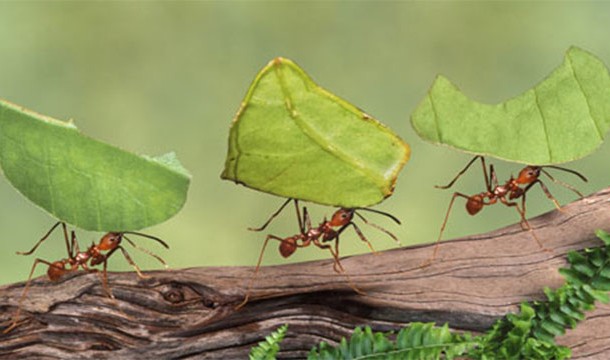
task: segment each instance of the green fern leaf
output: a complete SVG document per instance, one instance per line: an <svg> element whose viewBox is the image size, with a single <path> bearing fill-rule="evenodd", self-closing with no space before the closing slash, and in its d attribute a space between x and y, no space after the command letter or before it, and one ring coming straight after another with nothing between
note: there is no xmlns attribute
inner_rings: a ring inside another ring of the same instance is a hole
<svg viewBox="0 0 610 360"><path fill-rule="evenodd" d="M610 246L610 234L604 230L598 229L596 232L596 236L601 240L604 242L605 246Z"/></svg>
<svg viewBox="0 0 610 360"><path fill-rule="evenodd" d="M251 349L249 356L249 360L274 360L276 356L280 349L279 343L283 340L287 331L288 325L283 325L266 337L264 341L260 342L257 346Z"/></svg>
<svg viewBox="0 0 610 360"><path fill-rule="evenodd" d="M324 343L311 350L308 360L328 359L365 360L381 359L388 360L394 359L399 360L417 360L452 359L462 355L478 344L467 335L452 334L446 324L441 327L435 327L433 323L413 323L397 333L393 342L389 340L392 333L373 332L370 327L356 329L349 340L343 339L338 347L334 348Z"/></svg>
<svg viewBox="0 0 610 360"><path fill-rule="evenodd" d="M308 359L322 359L327 360L344 359L348 360L397 359L416 360L453 359L457 357L481 360L518 360L522 359L545 360L559 360L571 358L571 349L555 344L555 337L564 333L568 327L573 328L586 317L584 312L593 309L596 301L606 303L610 301L607 291L610 291L610 234L598 230L597 235L606 244L602 248L588 249L578 252L573 251L568 254L569 268L559 270L566 280L564 285L557 289L544 288L547 300L521 304L520 313L510 314L495 323L493 327L485 334L474 338L468 334L452 335L447 324L442 327L435 327L433 323L414 323L403 329L395 336L391 333L375 333L368 327L364 329L357 328L349 340L343 339L339 346L335 348L324 343L311 350Z"/></svg>

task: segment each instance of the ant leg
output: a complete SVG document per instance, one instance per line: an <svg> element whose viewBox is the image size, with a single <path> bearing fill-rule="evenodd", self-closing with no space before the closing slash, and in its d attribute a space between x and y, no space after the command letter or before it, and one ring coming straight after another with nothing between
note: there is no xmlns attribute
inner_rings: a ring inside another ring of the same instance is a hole
<svg viewBox="0 0 610 360"><path fill-rule="evenodd" d="M57 221L48 231L34 246L30 251L24 252L17 252L17 254L22 255L31 255L51 234L61 223L62 227L63 225L65 238L67 249L68 247L68 252L70 252L70 248L68 244L68 239L66 227L65 222Z"/></svg>
<svg viewBox="0 0 610 360"><path fill-rule="evenodd" d="M102 284L103 288L110 300L119 312L123 314L127 319L133 320L134 318L121 309L119 304L116 298L113 294L110 287L108 282L107 267L107 263L108 257L106 257L103 262L103 268L101 276ZM84 266L83 266L87 271L91 272L95 272L99 274L99 270L95 269L90 270Z"/></svg>
<svg viewBox="0 0 610 360"><path fill-rule="evenodd" d="M7 334L19 325L19 318L21 313L23 301L24 301L31 285L32 277L38 264L43 263L50 267L55 265L45 260L37 258L34 262L29 275L28 279L20 297L18 303L18 308L9 327L3 330L2 334ZM58 226L56 224L54 227ZM59 268L57 269L64 270Z"/></svg>
<svg viewBox="0 0 610 360"><path fill-rule="evenodd" d="M311 221L311 219L308 213L307 207L304 206L303 209L303 224L304 226L301 231L302 234L305 234L306 231L312 228Z"/></svg>
<svg viewBox="0 0 610 360"><path fill-rule="evenodd" d="M111 290L108 281L107 268L108 258L106 257L103 262L102 282L103 287L110 298L114 300L115 299L114 295Z"/></svg>
<svg viewBox="0 0 610 360"><path fill-rule="evenodd" d="M298 212L298 200L290 198L288 198L280 207L277 211L272 214L269 218L261 227L255 228L250 228L249 226L248 230L253 231L261 231L265 229L282 211L288 204L289 202L294 200L297 207L297 214ZM299 220L300 222L300 217Z"/></svg>
<svg viewBox="0 0 610 360"><path fill-rule="evenodd" d="M341 273L347 275L340 261L340 259L337 251L338 243L335 238L335 249L334 251L330 245L324 245L320 244L319 248L324 249L328 249L331 254L332 257L333 255L333 271L337 273ZM351 284L351 279L350 282Z"/></svg>
<svg viewBox="0 0 610 360"><path fill-rule="evenodd" d="M103 285L105 291L109 298L116 301L114 295L110 289L110 285L108 285L108 258L104 258L104 264L102 272L102 287Z"/></svg>
<svg viewBox="0 0 610 360"><path fill-rule="evenodd" d="M486 183L487 191L491 193L493 193L493 189L495 189L498 185L498 181L496 173L493 164L489 164L489 171L490 171L489 175L489 179Z"/></svg>
<svg viewBox="0 0 610 360"><path fill-rule="evenodd" d="M122 310L116 298L113 294L110 287L108 282L107 267L107 263L108 257L106 257L103 262L103 270L101 275L102 283L103 288L110 300L119 312L123 314L127 318L133 320L133 317ZM99 271L96 269L89 270L84 266L85 269L90 272L95 272L99 274Z"/></svg>
<svg viewBox="0 0 610 360"><path fill-rule="evenodd" d="M485 174L486 182L487 180L487 176L485 166L484 157L479 155L480 156L474 156L464 168L456 175L454 179L447 184L448 185L442 186L437 185L434 187L441 189L447 189L453 186L456 181L461 177L478 158L480 158L482 162L483 166L483 170Z"/></svg>
<svg viewBox="0 0 610 360"><path fill-rule="evenodd" d="M118 310L129 318L133 318L121 310L116 299L112 293L108 284L107 269L107 261L108 259L116 249L120 249L123 255L127 261L135 270L139 278L145 279L150 277L146 275L142 274L141 270L138 266L133 260L127 251L122 246L118 246L110 251L106 256L103 262L103 284L112 301L113 301Z"/></svg>
<svg viewBox="0 0 610 360"><path fill-rule="evenodd" d="M344 273L345 275L345 270L342 265L339 258L339 231L334 239L334 248L330 245L321 243L318 238L313 240L314 245L321 249L328 249L332 256L334 261L333 266L333 270L337 273ZM347 226L346 224L341 230L346 228Z"/></svg>
<svg viewBox="0 0 610 360"><path fill-rule="evenodd" d="M572 191L577 194L580 198L584 198L583 194L574 187L571 185L559 180L555 179L552 175L542 168L541 167L541 171L552 181ZM567 170L569 169L564 169ZM586 177L585 180L586 182Z"/></svg>
<svg viewBox="0 0 610 360"><path fill-rule="evenodd" d="M525 215L525 209L520 209L517 203L515 202L510 202L508 201L504 198L500 198L500 201L505 205L509 207L513 207L516 209L520 216L521 220L521 225L525 224L526 228L530 233L537 243L540 248L546 251L550 251L550 249L547 249L542 243L536 234L534 230L528 221Z"/></svg>
<svg viewBox="0 0 610 360"><path fill-rule="evenodd" d="M558 202L555 198L550 192L546 186L541 180L537 179L535 181L531 183L524 189L524 193L528 191L531 187L537 183L538 183L547 197L548 198L553 202L555 206L558 210L562 211L560 204Z"/></svg>
<svg viewBox="0 0 610 360"><path fill-rule="evenodd" d="M62 222L62 225L64 237L69 258L73 258L75 253L74 248L75 238L76 238L74 230L71 231L71 235L70 242L68 240L68 235L67 228L66 224Z"/></svg>
<svg viewBox="0 0 610 360"><path fill-rule="evenodd" d="M123 238L133 247L138 250L143 252L156 259L161 263L162 263L167 270L168 266L166 262L159 256L147 249L138 246L132 241L124 235L123 234Z"/></svg>
<svg viewBox="0 0 610 360"><path fill-rule="evenodd" d="M258 274L265 250L268 244L269 240L273 239L282 242L285 240L274 235L268 235L265 240L262 248L260 252L258 260L253 274L250 278L246 290L246 294L243 301L234 308L237 310L241 309L245 305L246 305L249 299L252 286L254 281Z"/></svg>
<svg viewBox="0 0 610 360"><path fill-rule="evenodd" d="M314 244L318 247L322 249L328 249L333 257L334 261L333 266L333 270L337 273L343 274L346 278L349 286L357 293L361 295L367 295L364 291L360 290L351 279L350 275L346 272L342 265L340 261L339 254L339 235L335 239L335 250L333 250L332 246L327 244L321 244L318 239L314 240Z"/></svg>
<svg viewBox="0 0 610 360"><path fill-rule="evenodd" d="M447 210L446 215L440 230L433 252L432 256L425 261L420 267L425 267L430 265L435 259L437 255L440 244L441 239L445 229L454 202L457 197L461 197L466 199L470 199L470 197L464 194L457 192L455 192L450 202Z"/></svg>
<svg viewBox="0 0 610 360"><path fill-rule="evenodd" d="M107 257L102 261L103 267L102 273L97 269L93 269L89 268L85 263L81 265L84 270L89 273L96 273L100 279L105 293L118 307L117 303L108 283L107 270Z"/></svg>
<svg viewBox="0 0 610 360"><path fill-rule="evenodd" d="M352 225L352 226L360 239L364 242L365 242L373 254L377 255L377 253L370 242L362 232L358 226L353 222L349 222L349 223L338 231L337 239L339 237L338 236L347 226Z"/></svg>
<svg viewBox="0 0 610 360"><path fill-rule="evenodd" d="M303 208L303 217L301 217L301 214L299 210L298 200L295 199L294 202L299 226L299 230L301 234L304 234L305 230L306 223L308 218L308 214L307 209L304 205Z"/></svg>
<svg viewBox="0 0 610 360"><path fill-rule="evenodd" d="M401 243L399 239L392 233L386 229L374 223L370 222L360 214L356 211L355 213L364 223L381 231L385 233L389 236L399 245L401 245Z"/></svg>
<svg viewBox="0 0 610 360"><path fill-rule="evenodd" d="M134 318L121 309L119 304L116 298L113 294L109 285L107 271L107 264L108 256L118 248L116 248L109 252L103 261L103 269L101 273L96 269L91 269L85 264L82 265L83 269L90 273L96 273L100 277L102 284L103 288L110 300L119 312L123 314L127 318L132 320Z"/></svg>
<svg viewBox="0 0 610 360"><path fill-rule="evenodd" d="M75 233L76 232L72 230L71 233L71 246L69 251L70 257L70 258L74 258L75 255L80 252L79 246Z"/></svg>
<svg viewBox="0 0 610 360"><path fill-rule="evenodd" d="M143 274L138 266L133 260L126 250L121 246L117 246L117 249L120 249L123 255L127 261L135 270L139 278L144 279L149 278L149 276ZM110 251L106 257L105 262L106 262L109 257L112 253Z"/></svg>
<svg viewBox="0 0 610 360"><path fill-rule="evenodd" d="M523 221L524 216L525 218L526 210L526 193L523 193L522 196L522 201L520 215L522 214L520 223L523 230L531 230L531 227Z"/></svg>

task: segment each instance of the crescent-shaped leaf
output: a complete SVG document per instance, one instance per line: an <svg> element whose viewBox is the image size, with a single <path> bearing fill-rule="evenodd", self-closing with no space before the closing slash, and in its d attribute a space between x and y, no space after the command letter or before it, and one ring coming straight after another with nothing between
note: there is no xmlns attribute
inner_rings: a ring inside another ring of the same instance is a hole
<svg viewBox="0 0 610 360"><path fill-rule="evenodd" d="M441 75L437 78L425 99L418 106L411 118L412 125L420 137L431 142L450 146L471 153L534 165L559 164L586 156L601 144L610 125L610 78L607 67L594 55L573 46L567 51L563 64L554 70L548 77L531 89L517 97L496 105L483 104L470 100L454 85Z"/></svg>
<svg viewBox="0 0 610 360"><path fill-rule="evenodd" d="M409 157L410 149L396 134L359 109L316 85L308 75L292 61L282 58L276 58L263 68L253 82L231 127L228 154L222 178L232 180L252 188L285 197L300 199L333 206L352 207L363 207L375 204L392 194L397 176Z"/></svg>
<svg viewBox="0 0 610 360"><path fill-rule="evenodd" d="M170 154L157 158L141 157L82 135L73 124L59 121L30 111L13 104L0 100L0 165L7 179L21 194L58 219L86 230L99 231L123 231L136 230L157 224L171 217L183 206L190 181L190 175L178 162L174 155Z"/></svg>

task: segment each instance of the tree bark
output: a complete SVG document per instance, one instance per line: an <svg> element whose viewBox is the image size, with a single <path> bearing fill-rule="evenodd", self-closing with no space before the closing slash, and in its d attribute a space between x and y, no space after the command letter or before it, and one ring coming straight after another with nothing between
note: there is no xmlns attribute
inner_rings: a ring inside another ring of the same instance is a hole
<svg viewBox="0 0 610 360"><path fill-rule="evenodd" d="M438 257L430 266L422 268L421 264L432 254L432 245L409 247L345 258L341 261L352 282L367 295L358 294L350 287L345 275L334 273L332 260L263 267L253 285L249 303L239 310L234 309L243 299L248 281L253 273L253 267L211 267L149 272L146 279L139 279L135 273L109 273L109 283L116 300L107 297L97 274L80 272L53 284L43 276L33 280L22 310L23 323L8 334L0 334L0 357L5 358L161 358L246 359L249 349L282 324L290 324L279 358L291 359L304 358L312 346L323 340L335 344L359 325L369 325L380 332L395 329L415 321L448 323L453 329L484 332L498 319L510 312L517 312L520 302L544 299L543 287L560 287L564 281L557 270L566 265L566 253L571 250L599 246L593 230L610 228L610 188L531 220L531 224L546 250L539 247L530 233L517 224L489 233L442 242ZM598 359L610 357L610 305L599 305L578 327L557 340L560 344L572 347L574 359ZM17 308L24 282L0 287L0 322L10 321Z"/></svg>

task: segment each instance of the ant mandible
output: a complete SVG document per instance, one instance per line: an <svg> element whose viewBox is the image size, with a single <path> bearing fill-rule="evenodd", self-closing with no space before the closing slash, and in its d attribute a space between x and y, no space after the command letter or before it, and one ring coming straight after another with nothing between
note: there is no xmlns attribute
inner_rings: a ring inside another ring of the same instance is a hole
<svg viewBox="0 0 610 360"><path fill-rule="evenodd" d="M115 299L108 285L107 272L107 260L119 249L127 261L135 270L139 278L145 278L145 276L126 250L121 244L123 239L135 248L155 258L167 268L167 264L162 258L146 249L137 246L126 234L136 235L157 241L166 248L170 247L162 240L153 236L137 232L127 231L106 233L101 239L98 244L92 243L86 251L80 251L75 232L71 230L71 236L69 241L66 223L60 221L55 224L34 246L30 251L16 253L20 255L31 255L53 232L61 224L67 249L68 257L58 261L50 262L39 258L35 259L25 286L18 302L18 308L9 327L2 332L6 334L18 325L23 302L28 292L34 272L38 264L44 264L48 266L47 275L50 280L55 282L60 280L65 274L76 272L81 268L89 273L94 272L99 274L99 270L90 268L98 265L103 264L101 278L103 287L107 295L112 299Z"/></svg>
<svg viewBox="0 0 610 360"><path fill-rule="evenodd" d="M346 273L339 259L339 235L351 225L361 240L375 253L373 246L353 221L354 215L358 217L366 224L376 228L385 233L397 242L400 242L395 235L380 226L366 220L357 210L364 210L387 216L399 225L399 220L390 214L373 209L363 208L339 208L333 215L330 220L325 219L316 227L312 226L307 207L303 206L303 213L302 218L299 208L298 200L289 198L281 206L260 228L248 228L252 231L262 231L279 215L289 202L294 201L299 227L299 234L283 238L270 234L266 238L260 253L254 273L249 281L245 298L236 308L241 308L248 302L252 285L258 273L267 244L271 240L279 241L279 252L285 258L289 257L299 248L303 248L312 244L321 249L328 249L334 260L333 268L335 272ZM348 275L348 281L351 287L358 293L363 294L351 281ZM330 243L334 241L334 248Z"/></svg>
<svg viewBox="0 0 610 360"><path fill-rule="evenodd" d="M436 188L447 189L451 187L470 167L479 158L481 162L486 186L486 191L471 196L455 191L449 205L432 256L424 264L424 266L429 265L435 258L437 254L440 242L448 220L450 212L456 198L461 197L466 199L466 209L469 214L474 216L482 210L484 206L491 205L499 202L509 207L514 207L520 215L522 225L530 231L533 231L530 225L525 216L526 210L526 194L535 184L539 184L546 196L553 202L557 209L560 209L560 205L540 178L541 173L546 175L550 180L563 186L574 192L582 198L583 196L579 191L570 185L561 181L555 179L545 168L551 168L564 171L577 176L587 183L587 179L581 174L573 170L552 165L536 166L529 165L524 167L516 178L512 177L503 185L499 185L493 164L489 164L489 178L488 176L484 156L475 156L456 176L450 183L444 186L436 186ZM533 235L539 246L544 248L537 236L532 232ZM521 207L514 200L521 198Z"/></svg>

